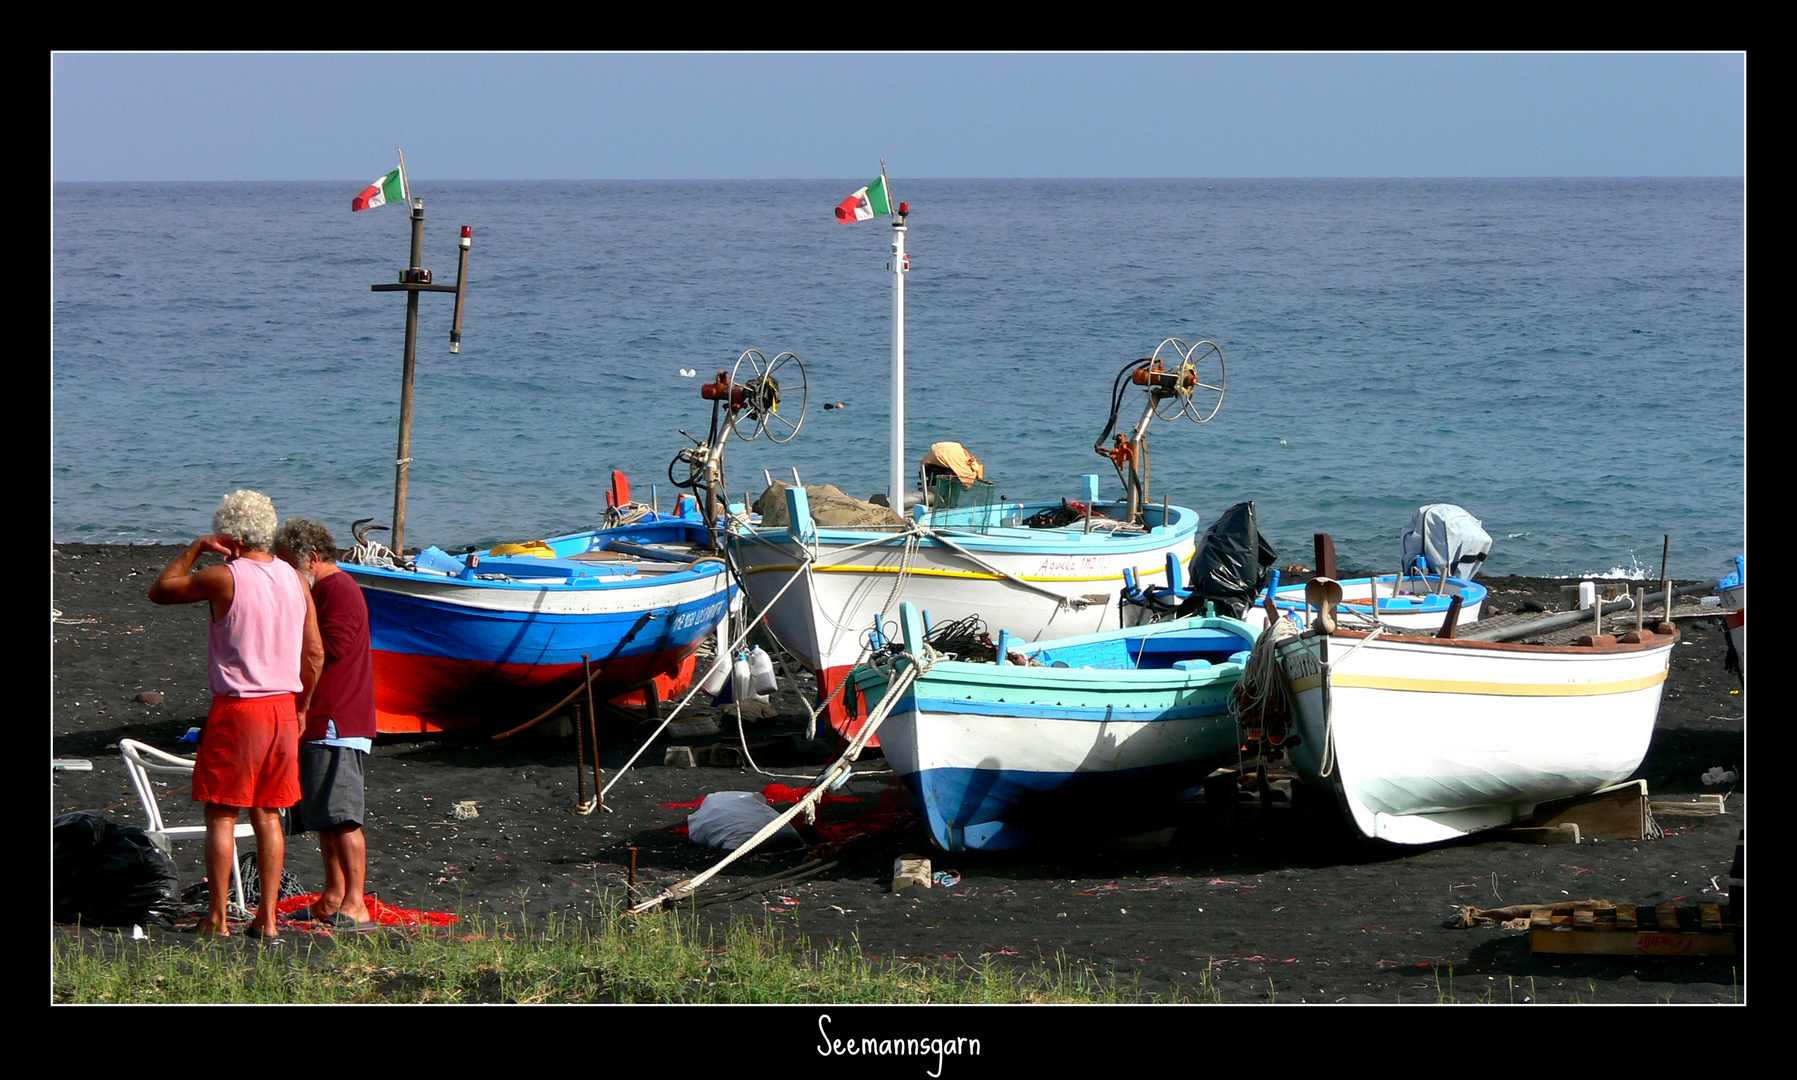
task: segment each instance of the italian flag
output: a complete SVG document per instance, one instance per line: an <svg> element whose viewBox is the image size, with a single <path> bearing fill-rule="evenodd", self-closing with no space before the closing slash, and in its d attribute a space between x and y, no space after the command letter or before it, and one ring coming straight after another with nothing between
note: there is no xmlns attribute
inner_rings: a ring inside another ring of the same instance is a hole
<svg viewBox="0 0 1797 1080"><path fill-rule="evenodd" d="M396 167L393 171L376 180L352 200L351 208L353 212L381 206L391 201L405 201L407 196L405 181L402 169Z"/></svg>
<svg viewBox="0 0 1797 1080"><path fill-rule="evenodd" d="M839 204L834 210L839 223L845 224L891 214L886 178L882 176L866 186L860 189Z"/></svg>

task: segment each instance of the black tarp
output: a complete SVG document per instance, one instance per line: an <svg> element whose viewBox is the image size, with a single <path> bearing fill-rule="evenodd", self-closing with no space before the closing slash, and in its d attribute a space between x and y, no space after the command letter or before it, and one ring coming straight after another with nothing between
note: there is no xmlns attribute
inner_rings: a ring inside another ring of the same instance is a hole
<svg viewBox="0 0 1797 1080"><path fill-rule="evenodd" d="M58 922L78 922L90 926L123 926L173 922L182 910L176 898L177 876L172 860L140 828L113 824L103 812L90 810L65 814L53 820L53 918Z"/></svg>
<svg viewBox="0 0 1797 1080"><path fill-rule="evenodd" d="M1258 531L1253 501L1246 501L1233 505L1216 519L1201 538L1191 562L1189 579L1192 593L1179 607L1178 616L1203 613L1205 601L1214 601L1217 613L1239 618L1245 614L1260 591L1267 586L1278 553Z"/></svg>

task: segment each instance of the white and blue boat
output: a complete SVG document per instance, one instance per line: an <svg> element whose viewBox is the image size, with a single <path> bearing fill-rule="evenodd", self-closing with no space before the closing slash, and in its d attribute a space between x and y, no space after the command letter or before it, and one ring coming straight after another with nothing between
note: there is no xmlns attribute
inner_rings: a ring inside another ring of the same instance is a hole
<svg viewBox="0 0 1797 1080"><path fill-rule="evenodd" d="M1368 616L1375 612L1379 621L1391 627L1433 631L1441 627L1456 595L1462 600L1456 624L1464 626L1478 620L1488 593L1487 587L1466 578L1416 573L1401 576L1392 574L1341 580L1342 600L1337 609L1349 615ZM1282 617L1299 629L1309 625L1311 614L1305 600L1304 584L1280 586L1276 570L1267 590L1263 590L1243 618L1253 626L1266 626L1265 599L1271 595Z"/></svg>
<svg viewBox="0 0 1797 1080"><path fill-rule="evenodd" d="M727 614L735 590L723 561L707 551L708 531L700 517L650 513L631 524L457 555L430 546L412 556L409 565L338 564L359 583L368 604L376 686L377 726L382 734L438 732L531 715L527 702L560 697L592 673L595 698L611 699L663 678L662 694L691 679L694 655Z"/></svg>
<svg viewBox="0 0 1797 1080"><path fill-rule="evenodd" d="M938 657L924 649L924 665L878 730L885 756L921 804L935 843L946 851L1001 850L1080 835L1126 834L1153 825L1155 810L1164 810L1217 767L1238 760L1237 728L1227 704L1259 632L1238 619L1199 615L1112 631L1024 643L1000 632L997 664ZM851 687L863 716L878 707L891 680L910 660L900 656L854 669ZM926 641L924 616L913 604L899 605L899 631L905 643Z"/></svg>

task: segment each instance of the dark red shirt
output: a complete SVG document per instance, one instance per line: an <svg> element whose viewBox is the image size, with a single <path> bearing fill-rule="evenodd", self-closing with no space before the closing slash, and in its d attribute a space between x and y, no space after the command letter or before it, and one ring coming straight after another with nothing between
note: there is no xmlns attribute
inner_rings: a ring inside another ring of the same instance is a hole
<svg viewBox="0 0 1797 1080"><path fill-rule="evenodd" d="M375 694L368 612L361 588L348 573L340 572L319 579L311 589L326 660L310 705L303 740L325 739L327 721L335 720L337 737L376 737Z"/></svg>

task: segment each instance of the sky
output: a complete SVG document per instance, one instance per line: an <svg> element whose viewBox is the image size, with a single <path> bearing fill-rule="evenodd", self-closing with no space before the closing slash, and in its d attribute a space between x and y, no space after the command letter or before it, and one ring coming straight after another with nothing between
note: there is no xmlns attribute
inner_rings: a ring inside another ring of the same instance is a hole
<svg viewBox="0 0 1797 1080"><path fill-rule="evenodd" d="M893 174L924 178L1745 176L1746 56L1741 52L1649 53L60 53L50 54L53 181L363 181L392 167L396 147L404 150L409 170L448 180L707 179L863 178L884 158Z"/></svg>

